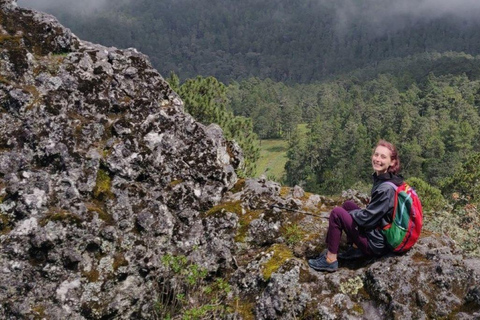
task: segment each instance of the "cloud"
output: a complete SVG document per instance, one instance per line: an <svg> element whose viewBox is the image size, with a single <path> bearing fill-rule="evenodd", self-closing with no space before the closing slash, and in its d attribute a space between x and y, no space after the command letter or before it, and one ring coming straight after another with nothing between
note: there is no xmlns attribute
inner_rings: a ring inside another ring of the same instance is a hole
<svg viewBox="0 0 480 320"><path fill-rule="evenodd" d="M97 11L107 9L108 0L18 0L18 5L22 7L29 8L50 13L59 12L67 12L71 14L88 15Z"/></svg>
<svg viewBox="0 0 480 320"><path fill-rule="evenodd" d="M480 14L480 0L362 0L341 0L337 2L336 11L337 21L337 30L340 34L344 34L350 28L359 24L367 28L376 35L384 34L385 32L399 30L418 23L427 23L433 20L445 18L450 19L451 22L458 22L462 23L475 22ZM320 0L325 3L326 0Z"/></svg>

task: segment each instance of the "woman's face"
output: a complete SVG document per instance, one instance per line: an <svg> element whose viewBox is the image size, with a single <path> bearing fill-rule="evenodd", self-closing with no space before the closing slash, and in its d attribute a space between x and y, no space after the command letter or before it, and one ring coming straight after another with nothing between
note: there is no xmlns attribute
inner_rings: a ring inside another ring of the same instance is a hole
<svg viewBox="0 0 480 320"><path fill-rule="evenodd" d="M372 156L372 166L374 170L377 174L378 175L385 173L386 173L389 167L394 164L394 162L391 158L391 151L387 148L383 146L377 146Z"/></svg>

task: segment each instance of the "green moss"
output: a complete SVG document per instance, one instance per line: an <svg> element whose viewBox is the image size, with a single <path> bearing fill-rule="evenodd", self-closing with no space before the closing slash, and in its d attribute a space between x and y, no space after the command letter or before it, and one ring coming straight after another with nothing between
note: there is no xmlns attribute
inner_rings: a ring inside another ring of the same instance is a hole
<svg viewBox="0 0 480 320"><path fill-rule="evenodd" d="M274 254L267 262L263 264L263 276L265 280L270 279L271 275L275 272L286 262L294 257L293 252L289 248L289 247L283 244L275 244L270 247L269 252Z"/></svg>
<svg viewBox="0 0 480 320"><path fill-rule="evenodd" d="M93 269L89 271L86 271L82 272L82 275L90 282L96 282L99 280L100 276L99 270Z"/></svg>
<svg viewBox="0 0 480 320"><path fill-rule="evenodd" d="M218 214L223 214L226 212L231 212L236 214L239 215L242 213L241 201L235 201L231 202L227 202L221 203L213 207L204 214L205 218L207 216L212 216Z"/></svg>
<svg viewBox="0 0 480 320"><path fill-rule="evenodd" d="M183 182L183 180L181 179L177 179L179 180L175 180L171 181L169 185L172 187L173 187Z"/></svg>
<svg viewBox="0 0 480 320"><path fill-rule="evenodd" d="M302 240L306 233L296 224L290 224L292 225L288 225L282 229L282 233L286 240L288 245L293 245L297 244Z"/></svg>
<svg viewBox="0 0 480 320"><path fill-rule="evenodd" d="M236 193L241 191L245 186L245 179L239 179L236 183L232 188L230 191L233 193Z"/></svg>
<svg viewBox="0 0 480 320"><path fill-rule="evenodd" d="M101 169L99 169L97 173L96 182L96 184L93 190L93 194L96 199L98 199L102 200L106 198L111 198L113 197L113 193L111 191L111 178L107 172Z"/></svg>
<svg viewBox="0 0 480 320"><path fill-rule="evenodd" d="M364 310L362 306L359 304L355 304L352 309L353 309L353 311L359 315L363 315L364 314Z"/></svg>
<svg viewBox="0 0 480 320"><path fill-rule="evenodd" d="M41 220L40 218L39 224L44 227L47 223L51 221L56 222L62 222L68 224L74 224L78 226L83 222L83 219L77 215L62 209L58 208L52 208Z"/></svg>
<svg viewBox="0 0 480 320"><path fill-rule="evenodd" d="M241 319L246 320L254 320L255 318L253 311L255 308L255 302L249 301L249 299L241 299L237 297L234 302L234 306L232 306L235 311L235 312L239 314Z"/></svg>
<svg viewBox="0 0 480 320"><path fill-rule="evenodd" d="M108 224L112 224L113 222L113 217L104 210L101 202L97 201L92 201L94 202L86 203L86 207L89 212L92 213L96 213L98 216L98 218L104 221Z"/></svg>
<svg viewBox="0 0 480 320"><path fill-rule="evenodd" d="M122 253L116 253L114 256L114 261L112 266L115 272L116 271L117 271L119 267L126 266L130 265Z"/></svg>
<svg viewBox="0 0 480 320"><path fill-rule="evenodd" d="M44 305L36 305L31 308L31 312L30 315L34 317L32 318L35 320L39 320L44 319L46 318L45 309L46 309Z"/></svg>
<svg viewBox="0 0 480 320"><path fill-rule="evenodd" d="M255 210L253 211L248 211L244 214L238 215L239 217L239 226L235 239L236 242L244 242L249 228L250 223L255 219L257 219L263 211L259 210Z"/></svg>
<svg viewBox="0 0 480 320"><path fill-rule="evenodd" d="M0 214L0 233L1 235L5 235L9 233L11 230L11 224L12 222L9 216L5 214L1 213ZM0 202L1 204L1 200Z"/></svg>
<svg viewBox="0 0 480 320"><path fill-rule="evenodd" d="M280 193L280 197L284 198L289 194L291 189L290 187L284 187L286 186L282 187L281 186Z"/></svg>

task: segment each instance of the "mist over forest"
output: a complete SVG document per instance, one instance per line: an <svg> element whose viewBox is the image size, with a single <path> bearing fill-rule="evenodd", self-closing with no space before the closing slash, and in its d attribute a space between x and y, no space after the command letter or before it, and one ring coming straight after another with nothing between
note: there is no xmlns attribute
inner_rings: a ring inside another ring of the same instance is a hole
<svg viewBox="0 0 480 320"><path fill-rule="evenodd" d="M480 53L480 23L477 18L480 14L480 2L471 0L452 1L427 0L421 1L407 0L395 1L365 0L361 1L345 0L338 1L312 0L266 2L254 0L239 1L221 0L212 1L168 0L159 2L153 0L135 1L91 0L83 1L19 0L19 6L32 7L53 14L82 39L122 48L133 47L148 55L157 69L166 76L173 70L182 79L198 76L213 76L225 83L251 77L269 78L290 83L309 83L357 69L374 65L386 59L412 56L428 52L462 52L474 55Z"/></svg>

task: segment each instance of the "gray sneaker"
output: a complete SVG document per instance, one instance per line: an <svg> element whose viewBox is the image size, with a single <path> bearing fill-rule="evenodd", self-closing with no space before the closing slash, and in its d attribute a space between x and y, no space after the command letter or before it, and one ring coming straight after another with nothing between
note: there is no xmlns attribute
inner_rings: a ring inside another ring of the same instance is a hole
<svg viewBox="0 0 480 320"><path fill-rule="evenodd" d="M338 261L336 261L332 263L328 263L326 259L326 255L322 255L318 258L314 259L310 259L309 258L308 263L310 267L317 271L321 271L334 272L338 269Z"/></svg>

